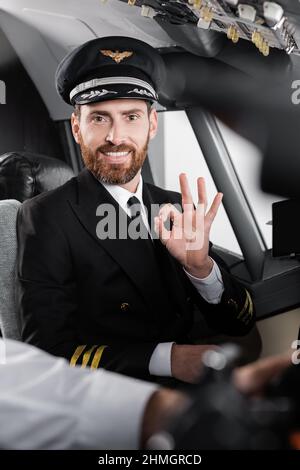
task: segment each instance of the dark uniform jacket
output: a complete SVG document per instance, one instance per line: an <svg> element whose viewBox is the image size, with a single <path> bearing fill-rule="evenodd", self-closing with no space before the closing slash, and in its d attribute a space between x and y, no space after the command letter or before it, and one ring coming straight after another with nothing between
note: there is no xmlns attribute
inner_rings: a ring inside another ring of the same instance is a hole
<svg viewBox="0 0 300 470"><path fill-rule="evenodd" d="M122 209L87 169L58 189L45 193L23 203L18 216L19 261L19 276L20 284L19 301L22 339L55 355L67 358L71 363L95 368L99 367L142 378L149 378L148 366L151 356L158 342L175 341L183 344L191 343L191 334L198 315L203 316L209 326L217 332L232 335L244 335L252 328L254 321L253 305L249 293L227 273L218 260L226 290L219 305L208 304L198 293L187 277L182 267L168 252L159 240L128 239L98 239L96 231L100 218L96 213L97 207L104 203L114 204L117 212ZM143 200L150 213L150 204L181 203L181 195L144 183Z"/></svg>

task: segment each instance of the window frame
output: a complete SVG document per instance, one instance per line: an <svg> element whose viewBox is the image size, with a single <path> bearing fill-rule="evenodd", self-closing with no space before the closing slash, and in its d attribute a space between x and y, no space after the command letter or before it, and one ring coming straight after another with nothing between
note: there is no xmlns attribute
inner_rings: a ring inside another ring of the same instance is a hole
<svg viewBox="0 0 300 470"><path fill-rule="evenodd" d="M233 163L229 152L223 138L215 117L207 111L198 106L185 109L185 111L212 177L218 190L224 193L223 204L242 252L244 259L221 247L215 246L213 250L227 261L230 272L234 275L246 286L250 289L253 295L258 319L266 318L294 308L300 306L300 264L298 260L287 258L272 258L272 250L268 249Z"/></svg>

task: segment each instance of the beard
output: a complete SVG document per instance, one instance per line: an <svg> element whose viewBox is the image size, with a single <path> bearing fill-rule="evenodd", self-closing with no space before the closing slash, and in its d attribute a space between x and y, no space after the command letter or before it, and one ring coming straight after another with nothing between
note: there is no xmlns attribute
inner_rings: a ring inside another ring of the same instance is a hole
<svg viewBox="0 0 300 470"><path fill-rule="evenodd" d="M112 144L107 144L100 146L94 151L84 144L81 134L79 137L79 143L84 163L88 170L101 182L109 184L125 184L132 180L141 168L146 158L150 136L148 131L148 135L144 145L141 149L137 150L133 146L123 144L116 146ZM131 152L130 161L123 164L114 164L107 162L103 153L106 152Z"/></svg>

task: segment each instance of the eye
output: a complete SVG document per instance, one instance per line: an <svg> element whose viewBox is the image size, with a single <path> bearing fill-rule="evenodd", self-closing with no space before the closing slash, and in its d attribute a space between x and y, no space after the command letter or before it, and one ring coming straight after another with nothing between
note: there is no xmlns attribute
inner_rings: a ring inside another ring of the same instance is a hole
<svg viewBox="0 0 300 470"><path fill-rule="evenodd" d="M134 121L138 119L139 117L139 115L135 114L130 114L129 113L128 118L130 121Z"/></svg>
<svg viewBox="0 0 300 470"><path fill-rule="evenodd" d="M101 115L94 115L92 119L94 122L101 123L106 121L105 117Z"/></svg>

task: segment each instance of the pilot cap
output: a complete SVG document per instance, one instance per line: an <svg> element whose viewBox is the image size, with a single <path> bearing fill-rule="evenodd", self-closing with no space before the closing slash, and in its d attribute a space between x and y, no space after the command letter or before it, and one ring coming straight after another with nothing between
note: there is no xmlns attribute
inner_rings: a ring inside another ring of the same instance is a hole
<svg viewBox="0 0 300 470"><path fill-rule="evenodd" d="M120 36L111 36L92 40L80 46L67 55L59 65L56 74L56 89L65 102L72 105L80 105L121 98L141 99L153 102L158 101L158 93L165 78L165 67L164 62L157 50L142 41L133 38Z"/></svg>

